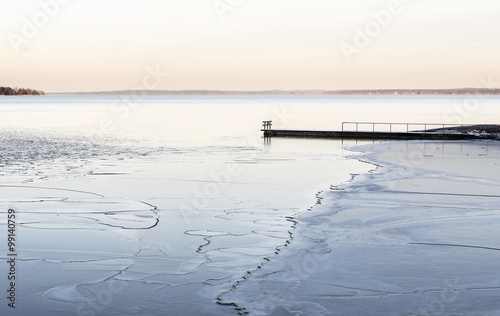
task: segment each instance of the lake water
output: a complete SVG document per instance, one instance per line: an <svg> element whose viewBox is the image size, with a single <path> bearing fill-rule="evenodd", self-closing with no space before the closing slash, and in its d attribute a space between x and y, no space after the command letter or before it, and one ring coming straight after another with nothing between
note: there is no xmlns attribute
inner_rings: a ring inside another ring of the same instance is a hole
<svg viewBox="0 0 500 316"><path fill-rule="evenodd" d="M367 172L372 166L344 156L352 154L345 146L357 145L356 141L290 139L262 139L260 129L262 120L272 120L275 128L332 130L341 129L343 121L433 123L442 124L494 123L500 120L500 98L492 96L136 96L118 96L0 97L1 181L0 211L6 219L0 222L1 258L6 261L11 253L16 255L16 310L10 309L7 298L0 306L0 313L53 315L237 315L236 307L218 297L243 281L251 273L277 255L292 240L297 215L306 213L318 203L321 191L331 190L351 179L353 175ZM7 247L7 212L10 208L16 212L16 245L12 252ZM0 266L0 277L8 278L9 266L6 262Z"/></svg>

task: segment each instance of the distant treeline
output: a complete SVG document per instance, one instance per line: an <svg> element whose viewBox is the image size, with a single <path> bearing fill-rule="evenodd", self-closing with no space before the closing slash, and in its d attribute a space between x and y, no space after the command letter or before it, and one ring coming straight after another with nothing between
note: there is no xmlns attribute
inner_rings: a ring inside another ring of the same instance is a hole
<svg viewBox="0 0 500 316"><path fill-rule="evenodd" d="M39 90L20 88L0 87L0 95L10 95L14 96L25 95L45 95L44 91Z"/></svg>

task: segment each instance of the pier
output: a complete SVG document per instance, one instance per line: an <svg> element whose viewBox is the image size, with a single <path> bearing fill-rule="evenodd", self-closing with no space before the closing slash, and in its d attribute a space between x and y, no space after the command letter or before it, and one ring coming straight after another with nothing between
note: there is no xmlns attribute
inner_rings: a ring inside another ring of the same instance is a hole
<svg viewBox="0 0 500 316"><path fill-rule="evenodd" d="M262 130L265 137L282 137L305 138L344 139L360 139L401 140L457 140L480 139L497 139L497 135L485 133L467 133L478 126L495 126L493 125L458 125L444 124L422 123L391 123L369 122L342 122L342 129L337 131L315 130L272 129L272 121L264 121Z"/></svg>

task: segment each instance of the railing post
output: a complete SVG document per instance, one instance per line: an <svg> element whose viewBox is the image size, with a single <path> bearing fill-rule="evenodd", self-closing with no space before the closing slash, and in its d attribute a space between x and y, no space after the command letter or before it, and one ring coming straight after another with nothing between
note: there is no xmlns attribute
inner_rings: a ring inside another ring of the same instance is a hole
<svg viewBox="0 0 500 316"><path fill-rule="evenodd" d="M399 123L386 122L388 123L376 122L347 122L343 121L341 125L342 132L346 132L346 129L351 130L350 127L346 127L346 123L348 125L355 124L355 132L360 133L360 125L366 125L372 124L372 133L376 132L377 125L389 125L389 133L393 133L393 125L402 125L402 126L406 125L406 133L409 134L411 125L420 126L424 125L424 134L427 134L429 128L433 129L434 126L437 130L439 125L442 129L441 133L445 135L447 126L450 127L459 127L463 129L464 125L455 124L433 123L407 123L403 122ZM271 129L272 121L263 121L268 123L267 124L264 129ZM369 132L369 127L367 126L365 132ZM386 127L381 128L387 133ZM404 133L404 130L399 132ZM399 131L399 127L396 129Z"/></svg>
<svg viewBox="0 0 500 316"><path fill-rule="evenodd" d="M272 121L263 121L263 126L264 130L266 130L271 129L272 123Z"/></svg>

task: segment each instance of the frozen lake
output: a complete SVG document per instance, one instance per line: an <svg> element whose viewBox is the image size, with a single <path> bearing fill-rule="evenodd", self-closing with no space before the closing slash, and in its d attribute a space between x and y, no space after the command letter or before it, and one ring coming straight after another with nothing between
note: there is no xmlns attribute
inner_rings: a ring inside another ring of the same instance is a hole
<svg viewBox="0 0 500 316"><path fill-rule="evenodd" d="M375 165L344 157L353 153L344 147L357 144L335 140L261 139L260 121L272 119L275 127L292 128L340 129L342 121L393 121L441 123L492 123L500 119L499 97L480 97L475 108L465 103L476 97L378 96L241 96L95 97L53 96L37 97L0 98L1 197L0 256L4 262L9 259L7 213L11 208L16 214L16 310L9 308L7 299L0 306L1 313L51 315L238 315L235 305L254 315L351 314L388 304L401 292L436 293L448 288L443 280L458 283L452 290L465 290L470 284L491 279L491 292L497 286L491 272L495 254L491 249L482 264L458 274L441 275L438 270L414 268L408 275L407 266L421 267L432 254L433 266L448 265L462 257L474 262L481 248L442 246L446 244L499 248L490 237L481 238L479 232L494 232L496 198L478 198L481 194L494 196L499 175L488 170L495 170L499 146L491 143L485 152L483 143L448 143L431 153L421 150L418 143L367 144L356 150L367 150L364 159L387 167L368 173ZM436 297L426 293L418 305L405 304L407 314L416 313ZM481 214L461 240L451 238L454 226L465 226ZM434 219L453 217L457 220L433 231ZM416 185L445 195L408 194ZM306 273L293 273L306 263L318 266ZM433 206L445 209L438 217L429 217ZM6 279L10 269L7 263L0 266L0 272ZM485 297L479 292L466 291L462 296ZM278 282L264 274L287 275ZM381 190L396 183L399 192ZM486 218L490 218L487 230L478 229ZM433 225L421 225L421 218L429 218ZM422 161L401 168L414 158ZM314 283L320 279L327 283L324 288ZM376 300L374 293L383 293L384 299ZM464 168L484 164L490 168ZM401 265L392 267L386 263L397 262ZM455 192L467 194L457 199ZM349 210L337 214L336 208ZM407 295L409 303L417 300Z"/></svg>
<svg viewBox="0 0 500 316"><path fill-rule="evenodd" d="M473 141L465 142L421 142L414 141L364 145L356 148L364 152L356 157L379 166L369 173L358 176L356 180L321 195L321 203L311 211L296 217L298 224L291 244L276 257L252 275L236 289L225 294L223 298L245 307L254 315L299 315L303 311L310 315L498 315L500 311L498 300L500 281L497 266L500 259L500 241L498 237L500 226L500 193L500 144L496 142Z"/></svg>

